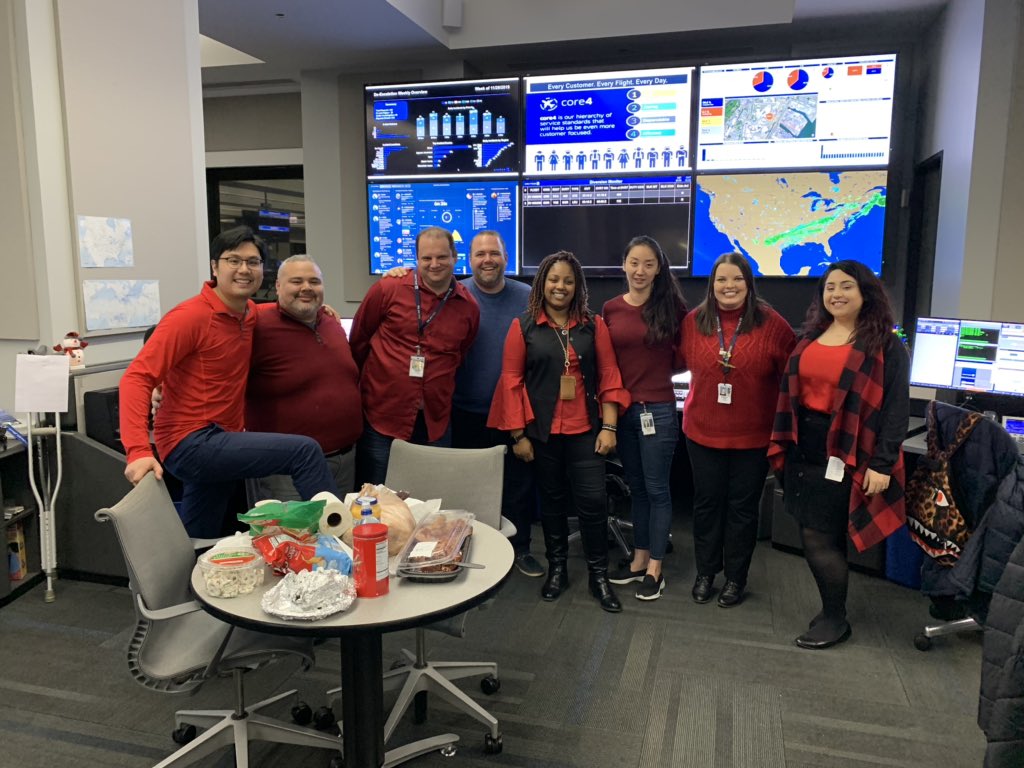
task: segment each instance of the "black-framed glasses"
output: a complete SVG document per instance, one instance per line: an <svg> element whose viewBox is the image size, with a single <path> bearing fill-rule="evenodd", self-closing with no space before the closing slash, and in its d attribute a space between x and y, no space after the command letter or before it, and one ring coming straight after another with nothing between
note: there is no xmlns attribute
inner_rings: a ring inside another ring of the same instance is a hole
<svg viewBox="0 0 1024 768"><path fill-rule="evenodd" d="M263 267L263 260L259 258L253 258L245 259L235 256L223 257L223 256L218 259L226 262L232 268L237 269L241 267L244 262L250 269L258 269Z"/></svg>

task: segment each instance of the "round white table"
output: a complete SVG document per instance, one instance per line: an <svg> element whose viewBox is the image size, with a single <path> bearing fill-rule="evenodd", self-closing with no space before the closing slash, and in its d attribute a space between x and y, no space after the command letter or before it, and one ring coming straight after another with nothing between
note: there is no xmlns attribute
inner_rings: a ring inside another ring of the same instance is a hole
<svg viewBox="0 0 1024 768"><path fill-rule="evenodd" d="M476 524L468 559L485 567L481 569L463 569L453 581L444 583L417 583L391 576L388 594L379 598L359 599L346 611L316 621L286 620L266 614L259 604L264 593L278 581L268 574L262 587L247 595L231 598L216 598L207 596L202 572L197 565L192 574L192 591L204 610L225 622L251 630L295 636L338 637L341 642L342 719L343 751L346 768L393 765L454 740L433 738L385 752L383 734L384 718L381 637L384 632L413 628L459 614L493 596L512 572L514 550L505 536L488 526Z"/></svg>

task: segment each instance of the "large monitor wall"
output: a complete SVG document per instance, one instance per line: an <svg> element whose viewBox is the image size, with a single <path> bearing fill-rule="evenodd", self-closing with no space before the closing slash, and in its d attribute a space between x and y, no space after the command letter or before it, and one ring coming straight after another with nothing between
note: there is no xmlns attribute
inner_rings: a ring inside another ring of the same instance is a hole
<svg viewBox="0 0 1024 768"><path fill-rule="evenodd" d="M896 54L887 54L498 79L368 86L366 90L367 162L371 274L414 263L416 232L434 223L453 231L459 253L459 274L469 271L466 254L472 233L484 228L500 231L509 249L509 274L530 275L544 255L560 249L573 250L591 275L620 274L621 247L637 233L658 238L679 276L705 277L715 257L734 249L747 255L757 275L767 277L815 276L833 261L856 257L881 274L890 158Z"/></svg>

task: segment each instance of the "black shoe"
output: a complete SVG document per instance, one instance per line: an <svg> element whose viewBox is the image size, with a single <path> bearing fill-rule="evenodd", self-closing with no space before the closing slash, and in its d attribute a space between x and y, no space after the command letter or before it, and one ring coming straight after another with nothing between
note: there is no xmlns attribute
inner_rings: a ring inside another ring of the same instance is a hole
<svg viewBox="0 0 1024 768"><path fill-rule="evenodd" d="M663 575L659 575L658 580L649 575L644 575L641 585L636 588L635 597L640 600L651 601L658 599L664 590L666 585Z"/></svg>
<svg viewBox="0 0 1024 768"><path fill-rule="evenodd" d="M566 563L550 564L547 578L542 586L541 595L542 599L546 601L555 601L567 587L569 583Z"/></svg>
<svg viewBox="0 0 1024 768"><path fill-rule="evenodd" d="M545 575L545 570L532 554L525 552L515 556L515 565L518 570L525 575L531 577L541 577Z"/></svg>
<svg viewBox="0 0 1024 768"><path fill-rule="evenodd" d="M616 613L621 612L622 607L606 576L591 576L589 584L591 593L599 602L602 609L608 612Z"/></svg>
<svg viewBox="0 0 1024 768"><path fill-rule="evenodd" d="M727 580L721 591L717 602L720 607L727 608L736 606L742 602L744 595L744 587L735 581Z"/></svg>
<svg viewBox="0 0 1024 768"><path fill-rule="evenodd" d="M851 625L844 620L840 623L823 619L805 633L795 639L795 644L802 648L815 650L826 649L849 639L852 633Z"/></svg>
<svg viewBox="0 0 1024 768"><path fill-rule="evenodd" d="M693 586L691 593L693 600L700 604L707 603L711 598L713 591L713 586L714 576L708 576L698 575Z"/></svg>
<svg viewBox="0 0 1024 768"><path fill-rule="evenodd" d="M608 581L613 584L618 585L622 585L630 583L643 581L646 574L646 567L636 571L631 570L632 560L626 560L608 575Z"/></svg>

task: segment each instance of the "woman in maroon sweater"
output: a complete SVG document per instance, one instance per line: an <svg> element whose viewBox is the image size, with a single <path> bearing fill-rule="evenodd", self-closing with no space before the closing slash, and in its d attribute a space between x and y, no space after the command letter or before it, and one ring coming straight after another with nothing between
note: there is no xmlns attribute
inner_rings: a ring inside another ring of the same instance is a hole
<svg viewBox="0 0 1024 768"><path fill-rule="evenodd" d="M650 236L637 236L627 244L623 257L623 267L629 291L606 302L602 310L602 315L610 331L624 386L629 392L632 403L619 420L617 453L622 463L631 494L635 544L632 562L626 562L608 576L612 584L640 583L635 592L637 600L658 599L666 586L661 565L668 544L672 513L669 477L679 431L672 382L674 349L681 337L681 325L686 309L681 292L661 246Z"/></svg>
<svg viewBox="0 0 1024 768"><path fill-rule="evenodd" d="M685 318L680 354L693 379L684 408L684 432L694 477L694 537L697 574L691 597L700 604L711 600L715 575L724 569L726 581L718 598L719 607L733 607L742 601L756 539L758 504L768 470L767 453L781 374L796 338L789 324L756 294L752 271L746 259L739 252L721 255L712 266L704 301Z"/></svg>

